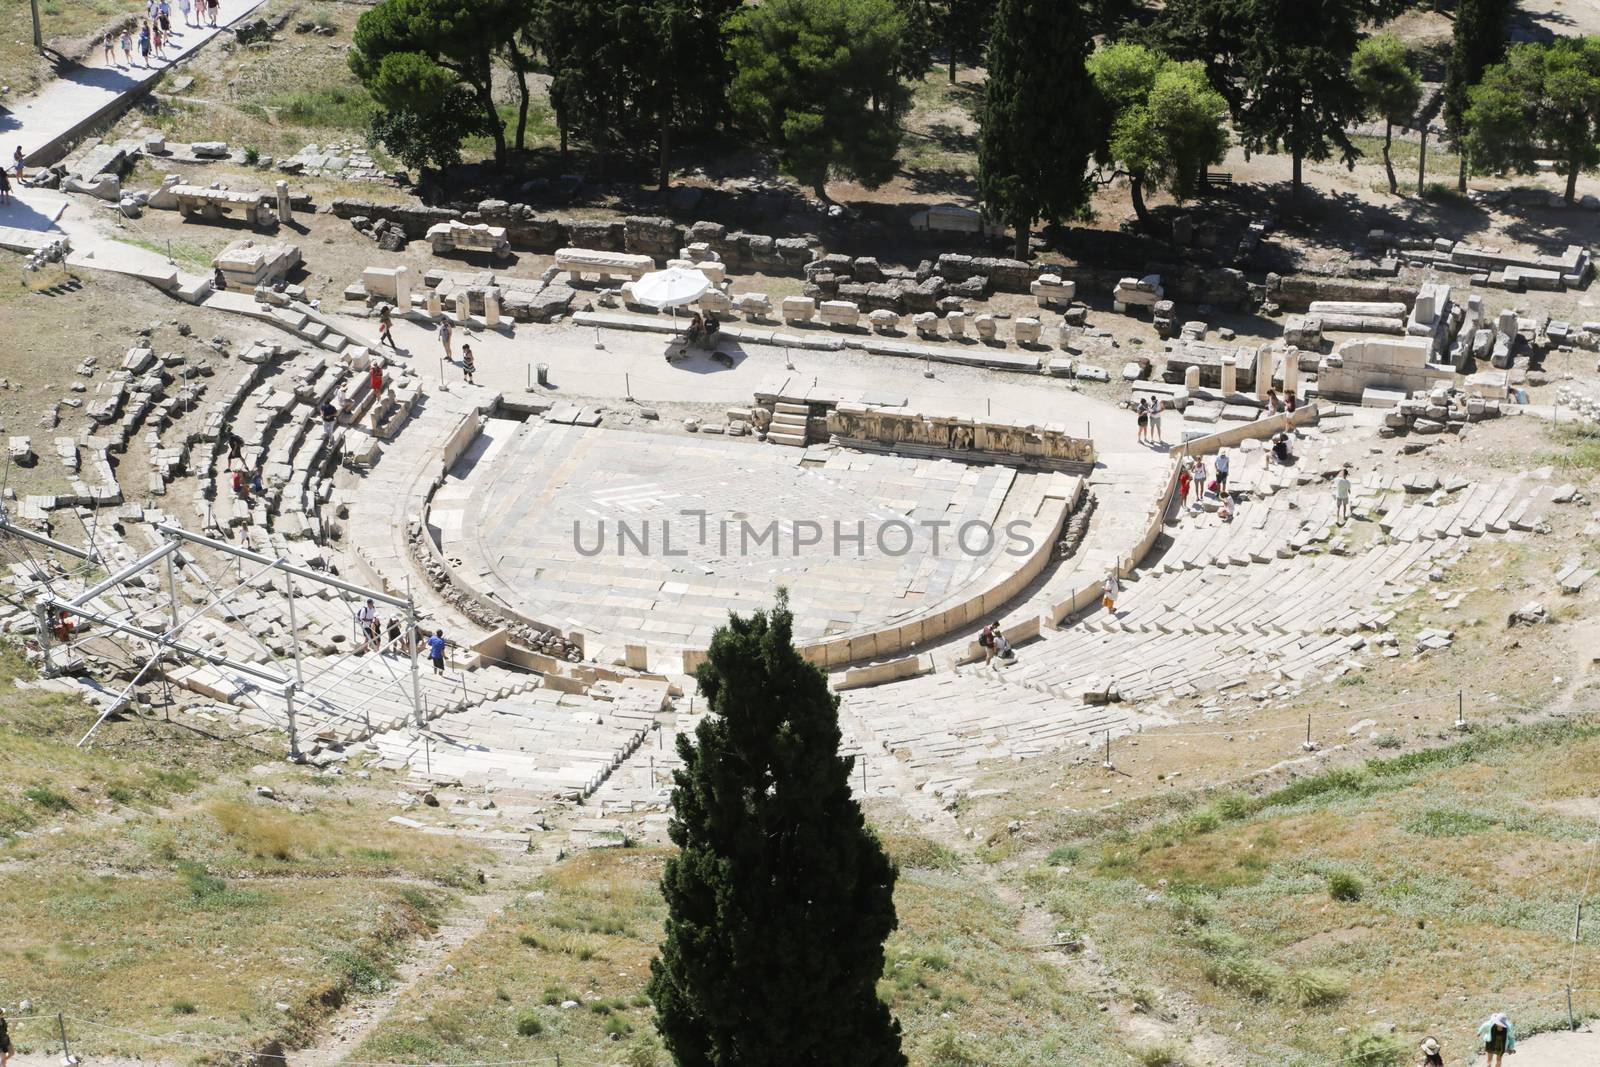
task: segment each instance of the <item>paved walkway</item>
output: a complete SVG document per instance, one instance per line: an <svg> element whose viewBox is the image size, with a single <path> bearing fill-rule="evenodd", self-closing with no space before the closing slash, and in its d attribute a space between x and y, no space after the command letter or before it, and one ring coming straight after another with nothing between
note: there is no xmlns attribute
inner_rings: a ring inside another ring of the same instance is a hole
<svg viewBox="0 0 1600 1067"><path fill-rule="evenodd" d="M172 9L173 43L166 48L166 60L153 58L150 67L140 65L135 37L133 66L123 66L120 48L114 53L119 65L107 66L98 44L85 64L75 65L35 95L9 110L0 110L0 143L5 163L10 165L14 149L20 144L28 166L46 166L65 155L73 135L95 121L114 112L148 88L160 77L161 73L258 8L264 0L221 0L218 17L219 29L186 26L175 2Z"/></svg>

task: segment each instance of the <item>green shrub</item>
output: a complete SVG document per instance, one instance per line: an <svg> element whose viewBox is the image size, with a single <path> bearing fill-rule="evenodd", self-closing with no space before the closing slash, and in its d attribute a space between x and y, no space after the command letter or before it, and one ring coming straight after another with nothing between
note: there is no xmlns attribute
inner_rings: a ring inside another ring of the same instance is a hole
<svg viewBox="0 0 1600 1067"><path fill-rule="evenodd" d="M1281 981L1281 974L1271 964L1257 957L1242 954L1222 957L1211 961L1206 968L1206 977L1220 988L1257 1000L1269 999L1277 990Z"/></svg>
<svg viewBox="0 0 1600 1067"><path fill-rule="evenodd" d="M969 1049L960 1036L954 1030L942 1030L929 1044L926 1055L926 1062L932 1067L977 1067L981 1062L977 1055Z"/></svg>
<svg viewBox="0 0 1600 1067"><path fill-rule="evenodd" d="M1404 743L1402 738L1395 734L1391 733L1386 733L1379 736L1375 741L1376 746L1381 749L1398 749L1403 747Z"/></svg>
<svg viewBox="0 0 1600 1067"><path fill-rule="evenodd" d="M543 1023L534 1011L529 1010L519 1014L516 1023L517 1034L526 1037L537 1036L543 1032Z"/></svg>
<svg viewBox="0 0 1600 1067"><path fill-rule="evenodd" d="M1205 927L1195 933L1194 942L1197 947L1208 955L1220 957L1239 955L1248 951L1250 944L1234 932L1221 928Z"/></svg>
<svg viewBox="0 0 1600 1067"><path fill-rule="evenodd" d="M1357 902L1363 897L1365 887L1359 877L1349 871L1336 871L1328 874L1327 881L1329 895L1333 900L1343 902Z"/></svg>
<svg viewBox="0 0 1600 1067"><path fill-rule="evenodd" d="M1050 866L1071 866L1077 863L1081 856L1082 850L1079 846L1060 846L1050 851L1045 859Z"/></svg>
<svg viewBox="0 0 1600 1067"><path fill-rule="evenodd" d="M1344 974L1328 969L1309 968L1292 971L1285 985L1288 999L1299 1008L1313 1008L1329 1006L1343 1000L1349 993L1349 980Z"/></svg>
<svg viewBox="0 0 1600 1067"><path fill-rule="evenodd" d="M617 1040L632 1033L633 1029L630 1023L620 1016L612 1014L607 1016L602 1027L603 1032L613 1040Z"/></svg>
<svg viewBox="0 0 1600 1067"><path fill-rule="evenodd" d="M654 1036L648 1033L641 1033L630 1044L624 1056L625 1067L657 1067L659 1060L659 1045Z"/></svg>
<svg viewBox="0 0 1600 1067"><path fill-rule="evenodd" d="M45 786L40 785L27 788L23 792L23 796L28 800L49 812L58 813L74 810L74 806L69 798Z"/></svg>
<svg viewBox="0 0 1600 1067"><path fill-rule="evenodd" d="M1483 832L1495 827L1495 820L1479 813L1470 811L1436 808L1430 808L1406 822L1403 827L1407 832L1429 837L1448 837L1463 836Z"/></svg>
<svg viewBox="0 0 1600 1067"><path fill-rule="evenodd" d="M552 986L545 989L542 999L543 1003L548 1006L557 1006L565 1001L575 999L566 988Z"/></svg>
<svg viewBox="0 0 1600 1067"><path fill-rule="evenodd" d="M181 998L173 1002L172 1007L173 1013L179 1015L191 1015L196 1013L197 1009L196 1005L190 1000Z"/></svg>
<svg viewBox="0 0 1600 1067"><path fill-rule="evenodd" d="M1360 1034L1350 1034L1345 1036L1342 1043L1340 1062L1341 1067L1390 1067L1399 1061L1406 1049L1405 1045L1396 1035L1365 1032Z"/></svg>
<svg viewBox="0 0 1600 1067"><path fill-rule="evenodd" d="M179 864L179 873L195 900L202 901L219 896L226 892L227 886L225 880L211 873L201 864L184 862Z"/></svg>
<svg viewBox="0 0 1600 1067"><path fill-rule="evenodd" d="M243 151L245 164L253 166L259 162L260 156L259 149L253 146L246 146Z"/></svg>
<svg viewBox="0 0 1600 1067"><path fill-rule="evenodd" d="M1135 1057L1143 1067L1180 1067L1183 1061L1180 1053L1174 1045L1167 1043L1158 1043L1139 1047L1134 1052Z"/></svg>

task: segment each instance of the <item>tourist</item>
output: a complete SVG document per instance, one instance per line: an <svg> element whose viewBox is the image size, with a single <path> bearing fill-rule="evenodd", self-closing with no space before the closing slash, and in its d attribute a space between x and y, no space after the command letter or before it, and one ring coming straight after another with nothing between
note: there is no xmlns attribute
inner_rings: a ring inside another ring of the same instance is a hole
<svg viewBox="0 0 1600 1067"><path fill-rule="evenodd" d="M720 322L714 314L707 314L705 327L707 347L715 353L718 334L720 330Z"/></svg>
<svg viewBox="0 0 1600 1067"><path fill-rule="evenodd" d="M1015 662L1015 653L997 623L994 633L995 647L995 654L997 666L1001 664Z"/></svg>
<svg viewBox="0 0 1600 1067"><path fill-rule="evenodd" d="M151 36L148 22L143 22L140 27L138 38L138 47L141 58L141 66L150 67Z"/></svg>
<svg viewBox="0 0 1600 1067"><path fill-rule="evenodd" d="M172 37L170 19L170 4L169 0L159 0L158 8L161 27L164 35L168 38Z"/></svg>
<svg viewBox="0 0 1600 1067"><path fill-rule="evenodd" d="M1103 583L1103 607L1106 612L1115 614L1115 602L1120 592L1120 582L1117 572L1114 567L1108 574Z"/></svg>
<svg viewBox="0 0 1600 1067"><path fill-rule="evenodd" d="M129 30L124 28L120 36L119 45L124 58L124 65L131 68L133 64L132 57L132 36Z"/></svg>
<svg viewBox="0 0 1600 1067"><path fill-rule="evenodd" d="M1151 400L1150 415L1150 423L1151 435L1155 443L1164 443L1164 437L1161 422L1161 417L1165 402L1158 397Z"/></svg>
<svg viewBox="0 0 1600 1067"><path fill-rule="evenodd" d="M250 498L249 487L242 470L233 470L231 476L231 487L236 497L248 502Z"/></svg>
<svg viewBox="0 0 1600 1067"><path fill-rule="evenodd" d="M1191 461L1185 460L1179 471L1177 484L1178 488L1178 498L1180 507L1186 503L1188 498L1192 481Z"/></svg>
<svg viewBox="0 0 1600 1067"><path fill-rule="evenodd" d="M1219 520L1225 523L1231 523L1234 516L1234 512L1231 498L1224 496L1221 500L1218 511L1218 516Z"/></svg>
<svg viewBox="0 0 1600 1067"><path fill-rule="evenodd" d="M379 334L381 343L386 343L394 350L398 352L398 348L392 337L392 321L390 305L384 304L380 310Z"/></svg>
<svg viewBox="0 0 1600 1067"><path fill-rule="evenodd" d="M1424 1039L1419 1047L1420 1056L1417 1067L1444 1067L1440 1043L1433 1036L1429 1036Z"/></svg>
<svg viewBox="0 0 1600 1067"><path fill-rule="evenodd" d="M1350 512L1351 486L1348 468L1341 468L1334 481L1333 492L1336 509L1336 521L1342 524L1349 521Z"/></svg>
<svg viewBox="0 0 1600 1067"><path fill-rule="evenodd" d="M219 0L206 0L209 24L213 28L217 27L218 19Z"/></svg>
<svg viewBox="0 0 1600 1067"><path fill-rule="evenodd" d="M22 147L19 144L15 149L13 155L13 165L16 178L20 184L25 180L25 175L24 156Z"/></svg>
<svg viewBox="0 0 1600 1067"><path fill-rule="evenodd" d="M467 384L474 384L475 360L469 343L463 343L463 354L461 362L464 379Z"/></svg>
<svg viewBox="0 0 1600 1067"><path fill-rule="evenodd" d="M115 66L115 40L112 34L107 34L103 39L103 56L105 64L109 67Z"/></svg>
<svg viewBox="0 0 1600 1067"><path fill-rule="evenodd" d="M447 643L441 628L427 639L428 654L435 674L441 675L445 674L444 655Z"/></svg>
<svg viewBox="0 0 1600 1067"><path fill-rule="evenodd" d="M11 183L3 168L0 168L0 205L9 203L10 199L10 195Z"/></svg>
<svg viewBox="0 0 1600 1067"><path fill-rule="evenodd" d="M384 385L383 362L378 358L373 358L369 365L369 383L371 391L374 395L374 407L376 407L376 397L382 392Z"/></svg>
<svg viewBox="0 0 1600 1067"><path fill-rule="evenodd" d="M258 465L253 472L251 479L251 490L254 495L260 496L265 495L266 489L264 478L264 471L262 467Z"/></svg>
<svg viewBox="0 0 1600 1067"><path fill-rule="evenodd" d="M997 622L991 621L981 630L978 640L984 654L984 666L991 666L995 655L996 645Z"/></svg>
<svg viewBox="0 0 1600 1067"><path fill-rule="evenodd" d="M1274 460L1281 466L1287 466L1291 459L1291 455L1288 434L1280 432L1273 438L1272 453Z"/></svg>
<svg viewBox="0 0 1600 1067"><path fill-rule="evenodd" d="M1295 393L1291 391L1286 393L1285 400L1285 410L1288 415L1292 415L1296 411L1297 403L1297 399Z"/></svg>
<svg viewBox="0 0 1600 1067"><path fill-rule="evenodd" d="M1147 405L1144 398L1140 398L1136 408L1136 418L1138 429L1137 440L1141 443L1148 443L1148 425L1149 417Z"/></svg>
<svg viewBox="0 0 1600 1067"><path fill-rule="evenodd" d="M402 635L402 629L399 617L395 615L390 618L387 628L387 647L389 651L399 652Z"/></svg>
<svg viewBox="0 0 1600 1067"><path fill-rule="evenodd" d="M1194 461L1194 470L1193 487L1195 503L1199 504L1203 496L1206 486L1206 466L1203 459L1196 457Z"/></svg>
<svg viewBox="0 0 1600 1067"><path fill-rule="evenodd" d="M356 613L356 617L363 641L362 652L370 651L376 644L374 637L376 630L378 615L374 601L369 597L365 603Z"/></svg>
<svg viewBox="0 0 1600 1067"><path fill-rule="evenodd" d="M1218 495L1226 494L1230 461L1226 452L1219 451L1214 466Z"/></svg>
<svg viewBox="0 0 1600 1067"><path fill-rule="evenodd" d="M324 438L328 437L334 430L338 413L331 401L325 400L320 407L320 415Z"/></svg>
<svg viewBox="0 0 1600 1067"><path fill-rule="evenodd" d="M437 329L437 333L443 347L445 358L453 361L452 344L453 327L448 317L442 314Z"/></svg>
<svg viewBox="0 0 1600 1067"><path fill-rule="evenodd" d="M3 1008L0 1008L0 1067L5 1067L13 1052L13 1046L9 1034L8 1025Z"/></svg>
<svg viewBox="0 0 1600 1067"><path fill-rule="evenodd" d="M191 7L191 0L179 0L180 9L183 15L185 25L189 26L193 25L190 17Z"/></svg>
<svg viewBox="0 0 1600 1067"><path fill-rule="evenodd" d="M1515 1052L1515 1039L1513 1026L1505 1013L1498 1012L1491 1015L1478 1027L1478 1036L1482 1040L1487 1059L1487 1067L1501 1067L1504 1054Z"/></svg>
<svg viewBox="0 0 1600 1067"><path fill-rule="evenodd" d="M244 443L237 433L230 430L227 435L226 441L228 449L227 464L230 470L235 459L243 462L243 451Z"/></svg>
<svg viewBox="0 0 1600 1067"><path fill-rule="evenodd" d="M1281 410L1281 402L1278 395L1277 390L1274 388L1269 390L1266 407L1266 413L1270 415L1279 413Z"/></svg>

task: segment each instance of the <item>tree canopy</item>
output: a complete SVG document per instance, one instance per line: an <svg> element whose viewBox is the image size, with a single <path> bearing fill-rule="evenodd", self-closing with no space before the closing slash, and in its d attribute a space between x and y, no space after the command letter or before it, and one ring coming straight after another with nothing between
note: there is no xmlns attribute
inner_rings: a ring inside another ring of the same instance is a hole
<svg viewBox="0 0 1600 1067"><path fill-rule="evenodd" d="M1096 153L1099 163L1116 166L1128 176L1134 210L1147 230L1153 228L1143 197L1147 189L1167 188L1180 200L1195 194L1208 167L1222 161L1228 148L1227 101L1209 85L1203 65L1196 61L1178 62L1140 44L1120 43L1104 46L1089 57L1087 67L1095 87L1110 116L1109 136Z"/></svg>
<svg viewBox="0 0 1600 1067"><path fill-rule="evenodd" d="M1082 214L1089 202L1091 187L1087 172L1089 160L1102 135L1104 117L1084 62L1091 48L1091 37L1080 5L1049 0L999 0L989 44L988 78L979 115L978 189L988 214L1014 226L1017 257L1026 257L1031 226L1038 218L1058 222Z"/></svg>
<svg viewBox="0 0 1600 1067"><path fill-rule="evenodd" d="M426 106L425 99L440 99L450 77L470 95L482 115L483 126L494 138L497 161L506 159L505 125L494 100L493 77L496 54L514 56L513 69L526 70L529 64L517 40L534 15L528 0L385 0L362 14L358 21L349 58L351 69L385 107L418 115L437 114L437 108ZM426 91L437 94L429 98L412 95Z"/></svg>
<svg viewBox="0 0 1600 1067"><path fill-rule="evenodd" d="M1416 111L1421 97L1421 78L1413 68L1405 44L1392 33L1383 33L1361 40L1351 61L1351 77L1367 115L1381 117L1385 123L1383 158L1391 195L1399 191L1391 157L1392 133L1394 124L1407 122Z"/></svg>
<svg viewBox="0 0 1600 1067"><path fill-rule="evenodd" d="M852 179L872 189L893 177L901 135L895 115L905 90L900 80L903 19L894 0L769 0L759 6L742 8L732 19L731 51L735 69L728 100L740 122L775 148L784 168L826 200L826 183L832 175Z"/></svg>
<svg viewBox="0 0 1600 1067"><path fill-rule="evenodd" d="M664 1043L680 1067L823 1067L846 1062L855 1067L904 1067L899 1026L875 991L884 965L883 941L896 925L893 895L896 872L849 791L853 758L839 756L838 702L822 670L805 660L792 644L792 616L782 593L773 612L732 618L715 633L697 679L712 713L697 727L694 742L680 736L669 835L680 851L667 862L660 885L668 908L665 939L648 984Z"/></svg>
<svg viewBox="0 0 1600 1067"><path fill-rule="evenodd" d="M1469 103L1468 90L1479 82L1485 69L1505 57L1507 44L1506 24L1513 8L1513 0L1458 0L1452 34L1452 43L1447 59L1444 93L1444 113L1448 129L1456 142L1461 160L1459 188L1466 191L1467 155L1459 150L1465 131L1464 116Z"/></svg>
<svg viewBox="0 0 1600 1067"><path fill-rule="evenodd" d="M1565 194L1569 202L1575 198L1577 175L1600 164L1600 38L1559 38L1548 44L1523 44L1512 47L1505 62L1485 69L1482 82L1468 90L1469 104L1463 117L1464 143L1471 168L1478 173L1533 173L1540 158L1555 158L1567 178Z"/></svg>

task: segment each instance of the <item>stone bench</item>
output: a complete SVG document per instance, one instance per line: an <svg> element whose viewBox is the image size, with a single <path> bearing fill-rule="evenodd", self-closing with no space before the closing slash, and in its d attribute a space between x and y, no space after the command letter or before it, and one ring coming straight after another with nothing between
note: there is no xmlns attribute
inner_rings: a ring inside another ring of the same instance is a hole
<svg viewBox="0 0 1600 1067"><path fill-rule="evenodd" d="M771 301L767 294L756 292L735 294L732 299L733 305L748 318L766 318L771 317L773 310Z"/></svg>
<svg viewBox="0 0 1600 1067"><path fill-rule="evenodd" d="M857 304L848 301L829 300L821 302L818 308L821 320L826 325L838 327L855 327L859 322L860 310Z"/></svg>
<svg viewBox="0 0 1600 1067"><path fill-rule="evenodd" d="M265 192L242 192L189 185L175 185L170 190L177 203L178 210L186 218L200 218L210 221L226 218L238 217L256 226L268 227L276 223L277 219L272 207L273 197Z"/></svg>
<svg viewBox="0 0 1600 1067"><path fill-rule="evenodd" d="M576 248L563 248L554 253L556 269L568 272L574 281L581 280L584 275L595 275L603 285L614 277L623 276L636 281L645 274L656 269L654 261L650 256Z"/></svg>
<svg viewBox="0 0 1600 1067"><path fill-rule="evenodd" d="M811 322L815 316L817 309L817 303L814 298L802 296L792 296L783 298L780 305L782 317L786 323Z"/></svg>

